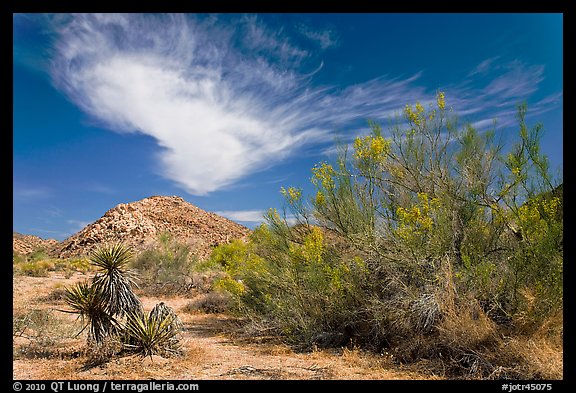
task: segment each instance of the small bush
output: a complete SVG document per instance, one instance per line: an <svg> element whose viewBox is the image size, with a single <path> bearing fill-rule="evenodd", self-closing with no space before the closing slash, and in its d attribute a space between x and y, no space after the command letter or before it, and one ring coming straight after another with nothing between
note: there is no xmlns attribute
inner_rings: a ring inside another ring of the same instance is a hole
<svg viewBox="0 0 576 393"><path fill-rule="evenodd" d="M37 309L32 309L21 312L16 312L13 316L13 337L23 337L29 341L25 344L20 346L15 352L16 357L23 356L30 358L44 358L53 356L56 352L50 348L66 339L74 337L75 333L75 329L66 324L59 318L55 316L53 310Z"/></svg>
<svg viewBox="0 0 576 393"><path fill-rule="evenodd" d="M65 287L61 286L57 286L47 295L42 298L43 301L50 302L55 302L57 303L62 302L66 300L66 294L67 292Z"/></svg>
<svg viewBox="0 0 576 393"><path fill-rule="evenodd" d="M27 260L32 262L44 260L49 258L49 257L45 249L41 248L40 248L33 251L26 256Z"/></svg>
<svg viewBox="0 0 576 393"><path fill-rule="evenodd" d="M231 297L227 293L219 292L209 292L211 293L202 294L197 298L191 301L185 306L184 311L189 312L196 312L200 311L206 313L221 313L225 312L229 310L231 306Z"/></svg>
<svg viewBox="0 0 576 393"><path fill-rule="evenodd" d="M196 257L192 254L189 246L181 243L173 239L169 233L165 233L160 236L156 245L140 253L131 264L131 267L139 273L141 288L147 292L166 295L175 294L184 294L190 291L193 287L193 268L196 262Z"/></svg>
<svg viewBox="0 0 576 393"><path fill-rule="evenodd" d="M53 260L48 260L45 259L41 260L33 260L22 263L18 266L21 274L34 277L47 277L50 271L55 271L55 264Z"/></svg>
<svg viewBox="0 0 576 393"><path fill-rule="evenodd" d="M20 264L24 262L26 262L26 256L22 254L15 252L13 254L13 264Z"/></svg>
<svg viewBox="0 0 576 393"><path fill-rule="evenodd" d="M13 260L13 271L15 274L19 274L36 277L47 277L50 272L62 272L66 278L70 277L76 272L86 273L95 270L88 259L82 258L64 259L48 258L43 250L42 252L34 253L28 256L14 255Z"/></svg>

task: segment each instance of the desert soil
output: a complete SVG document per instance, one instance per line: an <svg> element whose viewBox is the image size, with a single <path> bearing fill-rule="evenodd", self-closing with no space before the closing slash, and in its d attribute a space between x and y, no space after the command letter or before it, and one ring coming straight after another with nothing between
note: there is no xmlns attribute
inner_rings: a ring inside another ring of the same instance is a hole
<svg viewBox="0 0 576 393"><path fill-rule="evenodd" d="M49 277L35 277L19 276L13 278L13 302L14 316L20 315L27 310L38 309L50 310L59 321L60 329L66 333L53 343L46 344L41 350L29 351L31 339L23 337L13 337L13 379L127 379L138 380L149 379L210 380L233 379L345 379L349 380L372 379L386 380L401 379L436 379L436 377L397 365L387 356L369 353L356 349L316 350L306 353L299 353L276 340L248 339L237 333L238 326L232 317L222 314L191 313L185 310L186 306L192 299L188 297L158 297L140 296L147 312L157 303L162 301L174 309L184 324L183 343L184 355L167 359L157 356L144 359L136 355L115 356L103 364L94 366L89 365L84 333L78 337L74 337L74 329L80 329L75 315L58 311L67 307L61 299L49 297L57 289L87 277L79 273L67 278L53 272Z"/></svg>

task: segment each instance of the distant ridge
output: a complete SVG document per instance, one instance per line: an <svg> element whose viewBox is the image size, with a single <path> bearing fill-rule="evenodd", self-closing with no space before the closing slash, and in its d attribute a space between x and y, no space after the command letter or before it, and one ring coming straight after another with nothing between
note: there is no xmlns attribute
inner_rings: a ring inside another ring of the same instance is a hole
<svg viewBox="0 0 576 393"><path fill-rule="evenodd" d="M157 240L159 235L165 232L169 233L177 240L192 246L192 251L201 259L205 259L210 253L212 248L237 238L244 238L250 233L249 229L228 219L213 213L207 212L189 203L177 196L153 196L132 203L120 204L109 210L99 219L52 248L51 254L63 258L87 255L98 246L108 243L122 242L133 247L137 250L142 250Z"/></svg>
<svg viewBox="0 0 576 393"><path fill-rule="evenodd" d="M44 239L37 236L31 235L24 235L17 232L13 232L13 253L21 254L25 255L42 248L48 251L58 244L58 241L54 239Z"/></svg>

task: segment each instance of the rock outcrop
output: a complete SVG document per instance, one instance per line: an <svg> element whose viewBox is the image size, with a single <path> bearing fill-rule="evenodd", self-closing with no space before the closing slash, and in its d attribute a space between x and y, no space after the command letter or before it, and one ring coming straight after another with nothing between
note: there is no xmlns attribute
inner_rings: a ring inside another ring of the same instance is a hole
<svg viewBox="0 0 576 393"><path fill-rule="evenodd" d="M56 256L63 258L87 255L97 247L101 245L121 242L138 250L144 249L155 242L162 233L168 233L175 239L190 245L194 253L201 259L205 259L210 253L212 248L235 239L245 238L250 232L248 228L213 213L207 212L189 203L177 196L154 196L131 203L120 204L106 212L104 216L54 247L52 253Z"/></svg>
<svg viewBox="0 0 576 393"><path fill-rule="evenodd" d="M58 241L54 239L43 239L39 237L32 235L24 235L13 231L13 253L25 255L30 253L36 250L42 249L49 250L58 244Z"/></svg>

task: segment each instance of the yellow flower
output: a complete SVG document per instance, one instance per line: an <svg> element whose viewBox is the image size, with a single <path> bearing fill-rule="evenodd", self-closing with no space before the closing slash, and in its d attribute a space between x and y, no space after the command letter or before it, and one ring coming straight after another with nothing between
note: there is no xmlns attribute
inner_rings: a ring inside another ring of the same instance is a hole
<svg viewBox="0 0 576 393"><path fill-rule="evenodd" d="M323 206L325 203L325 199L324 194L320 191L318 191L316 195L315 201L317 206Z"/></svg>
<svg viewBox="0 0 576 393"><path fill-rule="evenodd" d="M391 142L381 136L367 136L363 138L357 137L354 142L355 153L355 157L359 160L364 160L368 161L371 160L377 162L381 162L386 154L390 152Z"/></svg>
<svg viewBox="0 0 576 393"><path fill-rule="evenodd" d="M415 106L416 110L418 115L422 114L424 112L424 108L418 101Z"/></svg>
<svg viewBox="0 0 576 393"><path fill-rule="evenodd" d="M444 110L445 108L445 96L444 92L439 92L437 95L437 104L439 109Z"/></svg>
<svg viewBox="0 0 576 393"><path fill-rule="evenodd" d="M317 186L321 185L323 188L328 190L334 188L335 185L333 177L335 174L333 167L329 164L324 162L315 165L312 170L313 174L312 180L313 184Z"/></svg>
<svg viewBox="0 0 576 393"><path fill-rule="evenodd" d="M318 227L312 227L311 233L307 235L304 239L304 243L302 249L302 253L305 259L308 263L312 263L321 264L324 251L323 235L321 231Z"/></svg>

